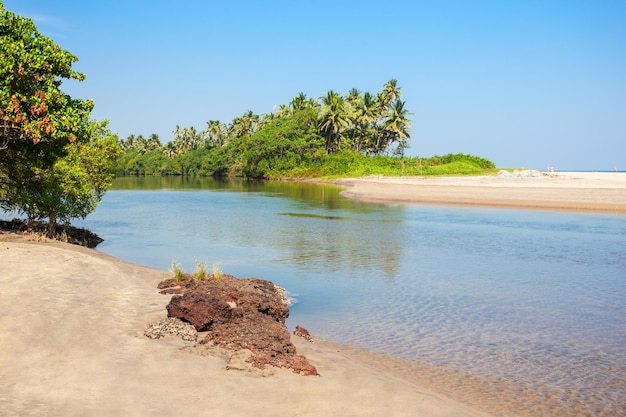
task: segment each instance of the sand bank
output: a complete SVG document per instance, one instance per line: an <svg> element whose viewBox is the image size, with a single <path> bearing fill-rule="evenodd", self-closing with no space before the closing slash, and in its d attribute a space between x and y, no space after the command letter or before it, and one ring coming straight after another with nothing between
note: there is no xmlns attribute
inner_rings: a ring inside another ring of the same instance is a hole
<svg viewBox="0 0 626 417"><path fill-rule="evenodd" d="M277 370L264 377L245 371L226 370L224 358L219 356L197 356L180 349L187 343L178 339L150 340L143 335L145 325L166 317L165 306L170 297L158 294L156 285L167 273L124 262L93 250L60 243L30 243L0 233L0 408L2 416L172 416L193 415L246 416L488 416L485 413L427 389L401 376L400 370L387 369L386 364L372 356L366 361L327 342L310 343L294 337L299 352L307 356L322 376L308 377L297 375L287 370Z"/></svg>
<svg viewBox="0 0 626 417"><path fill-rule="evenodd" d="M559 210L626 214L626 173L581 173L561 172L532 177L464 176L460 177L390 177L374 176L362 178L338 180L336 183L347 188L342 194L349 197L372 202L415 203L441 205L476 206L549 210Z"/></svg>

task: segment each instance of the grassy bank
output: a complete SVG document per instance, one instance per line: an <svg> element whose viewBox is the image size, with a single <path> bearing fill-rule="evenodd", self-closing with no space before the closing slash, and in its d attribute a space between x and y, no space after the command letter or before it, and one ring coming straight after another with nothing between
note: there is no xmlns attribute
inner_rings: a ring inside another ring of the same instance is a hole
<svg viewBox="0 0 626 417"><path fill-rule="evenodd" d="M118 161L117 176L138 175L147 175L222 176L275 179L294 178L321 178L330 179L342 177L358 177L372 175L397 176L471 175L489 174L496 171L496 165L491 161L477 156L462 154L450 154L428 158L414 157L368 156L352 151L342 151L337 153L299 161L295 163L266 164L261 161L263 169L248 170L233 158L226 158L211 151L200 150L169 158L161 154L151 153L140 155L133 152L127 153Z"/></svg>

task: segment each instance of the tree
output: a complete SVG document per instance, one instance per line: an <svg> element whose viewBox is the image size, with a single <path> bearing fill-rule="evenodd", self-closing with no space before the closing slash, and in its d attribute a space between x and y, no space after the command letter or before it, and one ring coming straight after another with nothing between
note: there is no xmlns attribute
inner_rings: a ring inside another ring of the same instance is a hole
<svg viewBox="0 0 626 417"><path fill-rule="evenodd" d="M319 129L326 138L325 145L325 149L328 154L340 150L342 132L350 123L346 107L345 100L337 93L331 90L326 95L321 98L323 105L321 111Z"/></svg>
<svg viewBox="0 0 626 417"><path fill-rule="evenodd" d="M318 133L316 126L317 113L311 108L305 108L300 110L296 110L290 115L269 122L250 137L246 137L240 146L240 151L243 156L243 174L248 177L261 178L273 176L279 176L296 168L303 163L313 161L321 156L323 139Z"/></svg>
<svg viewBox="0 0 626 417"><path fill-rule="evenodd" d="M226 131L226 126L218 120L210 120L207 124L207 126L205 130L209 143L211 147L219 147L223 145L225 141Z"/></svg>
<svg viewBox="0 0 626 417"><path fill-rule="evenodd" d="M72 64L78 60L74 55L62 49L50 39L40 34L31 20L16 15L6 10L0 0L0 84L0 189L11 186L6 183L12 180L10 166L15 164L36 163L43 167L52 165L56 159L64 154L66 144L86 139L88 135L88 118L94 102L74 99L60 91L61 79L85 80L84 74L72 70Z"/></svg>
<svg viewBox="0 0 626 417"><path fill-rule="evenodd" d="M411 113L404 108L404 102L400 100L396 100L391 109L387 112L385 121L383 124L383 130L387 139L385 148L388 150L392 147L394 143L397 143L395 153L398 154L403 155L404 150L408 145L410 125L410 121L407 116Z"/></svg>
<svg viewBox="0 0 626 417"><path fill-rule="evenodd" d="M44 169L34 166L23 166L24 173L30 173L30 181L24 182L21 187L10 191L11 207L6 207L27 215L29 221L48 219L48 236L54 236L58 222L68 223L75 218L84 218L94 210L113 180L115 164L121 152L117 136L113 135L107 127L108 121L91 121L89 125L90 140L85 142L77 142L66 145L66 156L58 159L51 168Z"/></svg>
<svg viewBox="0 0 626 417"><path fill-rule="evenodd" d="M154 133L152 133L149 138L147 142L147 149L148 151L152 151L157 149L161 149L162 147L158 134Z"/></svg>
<svg viewBox="0 0 626 417"><path fill-rule="evenodd" d="M78 59L38 32L32 20L21 17L5 10L0 0L0 208L27 214L29 220L49 219L49 234L53 235L57 222L85 216L93 210L110 184L113 177L113 165L120 151L117 139L107 128L107 122L89 122L89 116L94 102L74 99L59 90L63 79L84 80L85 75L72 70L72 65Z"/></svg>

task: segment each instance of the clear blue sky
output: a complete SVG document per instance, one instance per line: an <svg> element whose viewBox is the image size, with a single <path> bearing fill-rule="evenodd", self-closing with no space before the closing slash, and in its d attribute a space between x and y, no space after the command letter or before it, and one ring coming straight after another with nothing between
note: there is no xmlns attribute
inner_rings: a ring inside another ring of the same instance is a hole
<svg viewBox="0 0 626 417"><path fill-rule="evenodd" d="M75 97L95 100L94 118L111 120L111 129L120 135L158 133L163 142L170 140L174 126L204 128L207 121L215 118L227 123L249 109L258 114L273 112L273 105L287 104L299 91L317 99L331 89L344 94L353 87L376 94L388 80L396 77L408 109L413 112L410 155L429 156L448 153L468 153L489 158L499 166L544 169L550 164L559 170L626 170L626 1L593 0L447 1L398 0L394 2L323 0L246 1L74 0L3 0L7 9L34 20L40 31L80 58L74 68L87 74L85 83L64 83L64 90Z"/></svg>

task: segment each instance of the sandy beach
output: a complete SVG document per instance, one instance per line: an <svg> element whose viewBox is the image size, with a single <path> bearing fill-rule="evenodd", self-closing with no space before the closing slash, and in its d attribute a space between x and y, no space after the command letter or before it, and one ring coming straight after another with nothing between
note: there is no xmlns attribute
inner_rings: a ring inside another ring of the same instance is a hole
<svg viewBox="0 0 626 417"><path fill-rule="evenodd" d="M542 173L538 176L532 177L467 176L459 177L390 177L374 176L362 178L340 180L335 183L347 189L341 193L348 197L373 202L385 202L486 207L513 208L591 212L626 214L626 173L596 173L561 172L557 173Z"/></svg>
<svg viewBox="0 0 626 417"><path fill-rule="evenodd" d="M307 356L320 373L320 377L297 375L288 370L274 369L264 373L227 369L228 357L223 354L201 356L184 350L190 343L176 338L155 340L148 339L143 333L147 324L166 317L165 307L170 297L159 294L156 285L168 273L124 262L94 250L56 242L32 243L14 235L0 234L0 408L2 416L179 416L183 415L258 416L486 416L489 415L403 378L401 373L373 354L365 359L349 349L341 349L329 342L319 341L312 343L293 337L299 352Z"/></svg>

